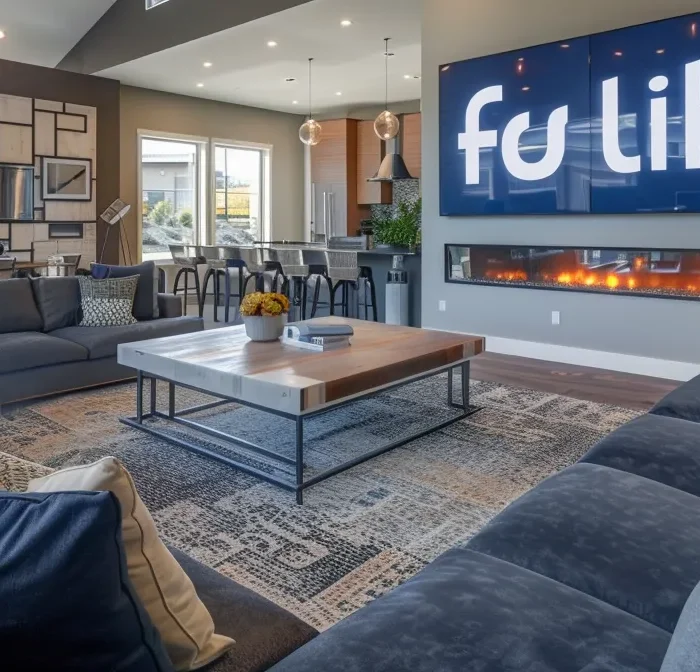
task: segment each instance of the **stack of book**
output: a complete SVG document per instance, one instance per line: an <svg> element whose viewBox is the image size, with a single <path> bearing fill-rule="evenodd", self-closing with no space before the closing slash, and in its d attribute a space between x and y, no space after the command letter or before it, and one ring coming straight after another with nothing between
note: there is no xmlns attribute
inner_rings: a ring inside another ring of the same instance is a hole
<svg viewBox="0 0 700 672"><path fill-rule="evenodd" d="M283 339L284 344L303 349L321 352L349 347L351 338L354 333L353 328L349 325L342 324L334 325L323 325L304 322L289 323L285 328Z"/></svg>

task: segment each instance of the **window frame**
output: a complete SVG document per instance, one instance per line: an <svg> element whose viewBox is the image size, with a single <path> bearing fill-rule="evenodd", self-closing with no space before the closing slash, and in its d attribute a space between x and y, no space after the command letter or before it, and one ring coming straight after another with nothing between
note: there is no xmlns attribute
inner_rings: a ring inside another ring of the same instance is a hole
<svg viewBox="0 0 700 672"><path fill-rule="evenodd" d="M268 144L217 138L210 138L210 201L208 235L211 246L216 244L216 148L228 149L255 150L260 152L261 156L260 195L261 202L260 206L261 220L259 224L257 236L260 241L271 241L271 219L270 215L271 203L271 170L273 146Z"/></svg>
<svg viewBox="0 0 700 672"><path fill-rule="evenodd" d="M138 129L136 141L137 147L137 199L136 208L138 237L137 239L139 261L152 261L161 262L171 260L170 254L163 252L158 258L155 253L144 255L143 246L143 209L142 205L143 193L143 140L150 140L172 142L197 146L197 166L195 170L196 179L194 199L196 204L193 209L197 215L196 225L194 229L193 245L204 245L208 236L207 223L211 196L205 185L209 184L208 174L210 163L208 155L210 148L210 138L142 129Z"/></svg>

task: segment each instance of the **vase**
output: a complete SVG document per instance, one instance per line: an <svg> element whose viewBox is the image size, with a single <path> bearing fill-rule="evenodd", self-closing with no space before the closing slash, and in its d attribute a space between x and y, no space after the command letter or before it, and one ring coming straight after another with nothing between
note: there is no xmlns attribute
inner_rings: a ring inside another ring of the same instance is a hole
<svg viewBox="0 0 700 672"><path fill-rule="evenodd" d="M243 316L243 320L245 327L247 336L254 342L272 342L279 339L283 335L285 326L287 322L287 314L283 314L276 316Z"/></svg>

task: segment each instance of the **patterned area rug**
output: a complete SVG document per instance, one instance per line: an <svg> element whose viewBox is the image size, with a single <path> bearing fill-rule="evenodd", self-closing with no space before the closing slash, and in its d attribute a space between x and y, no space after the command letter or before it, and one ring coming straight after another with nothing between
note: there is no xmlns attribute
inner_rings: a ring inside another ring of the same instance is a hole
<svg viewBox="0 0 700 672"><path fill-rule="evenodd" d="M551 474L573 463L604 435L637 415L635 411L491 383L472 381L472 402L485 408L468 419L359 466L306 491L304 507L295 506L293 495L215 462L209 461L118 423L117 417L134 414L135 385L127 384L67 395L6 412L0 419L0 451L53 468L89 462L110 454L125 462L166 541L284 607L319 629L323 630L411 576L444 551L469 539L507 504ZM308 474L315 472L450 416L446 404L446 377L423 381L311 420L306 427ZM198 414L205 423L290 454L293 449L294 423L244 408L230 406ZM180 407L208 401L207 397L189 392L177 392ZM269 469L271 465L249 458L258 468ZM159 404L167 390L158 389Z"/></svg>

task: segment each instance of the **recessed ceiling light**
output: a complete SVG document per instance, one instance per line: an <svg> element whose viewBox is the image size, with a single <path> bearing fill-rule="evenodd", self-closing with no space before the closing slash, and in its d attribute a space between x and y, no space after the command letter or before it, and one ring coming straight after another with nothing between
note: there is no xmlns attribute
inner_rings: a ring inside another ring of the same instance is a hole
<svg viewBox="0 0 700 672"><path fill-rule="evenodd" d="M450 69L450 65L444 65L441 70L442 72L446 72Z"/></svg>
<svg viewBox="0 0 700 672"><path fill-rule="evenodd" d="M570 48L570 45L566 43L564 43L560 45L562 49L566 49Z"/></svg>
<svg viewBox="0 0 700 672"><path fill-rule="evenodd" d="M659 55L661 55L665 53L665 49L661 48L662 49L657 49L656 52Z"/></svg>
<svg viewBox="0 0 700 672"><path fill-rule="evenodd" d="M614 54L614 56L618 57L622 57L623 56L623 52L621 51L615 51Z"/></svg>
<svg viewBox="0 0 700 672"><path fill-rule="evenodd" d="M522 57L517 60L522 63L523 61L524 63L525 59L526 58Z"/></svg>
<svg viewBox="0 0 700 672"><path fill-rule="evenodd" d="M348 27L352 25L353 23L352 21L348 19L345 19L341 21L341 26L346 27Z"/></svg>
<svg viewBox="0 0 700 672"><path fill-rule="evenodd" d="M204 84L200 82L201 83L197 83L197 88L203 88L204 86Z"/></svg>
<svg viewBox="0 0 700 672"><path fill-rule="evenodd" d="M523 86L521 90L525 92L530 91L531 87L529 86Z"/></svg>
<svg viewBox="0 0 700 672"><path fill-rule="evenodd" d="M407 80L412 78L412 76L407 74L405 76L404 74L404 79L408 79Z"/></svg>
<svg viewBox="0 0 700 672"><path fill-rule="evenodd" d="M0 30L0 39L2 39L6 37L6 35L4 31Z"/></svg>
<svg viewBox="0 0 700 672"><path fill-rule="evenodd" d="M203 67L207 68L211 68L213 65L213 63L211 62L204 62L203 65Z"/></svg>
<svg viewBox="0 0 700 672"><path fill-rule="evenodd" d="M337 96L342 96L342 92L340 91L338 91L334 94Z"/></svg>
<svg viewBox="0 0 700 672"><path fill-rule="evenodd" d="M267 46L271 48L273 48L278 46L278 43L275 41L271 40L267 42Z"/></svg>
<svg viewBox="0 0 700 672"><path fill-rule="evenodd" d="M298 105L299 103L299 101L295 100L293 101L292 102L293 105Z"/></svg>

